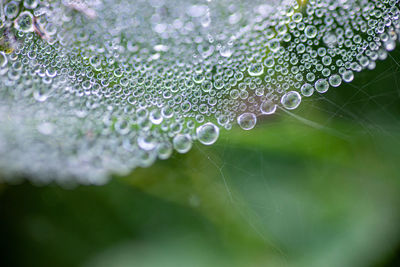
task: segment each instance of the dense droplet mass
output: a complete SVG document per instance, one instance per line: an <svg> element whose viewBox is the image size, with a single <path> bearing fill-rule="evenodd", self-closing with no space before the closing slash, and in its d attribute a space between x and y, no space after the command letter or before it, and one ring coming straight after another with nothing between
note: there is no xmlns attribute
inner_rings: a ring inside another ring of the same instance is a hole
<svg viewBox="0 0 400 267"><path fill-rule="evenodd" d="M258 116L274 114L278 106L291 110L298 107L302 99L352 81L356 73L366 69L374 69L377 60L388 58L388 51L395 49L400 32L399 11L399 0L313 0L303 1L281 0L222 0L218 1L184 0L105 0L101 1L89 0L41 1L35 0L7 1L2 1L0 33L0 156L1 177L5 179L19 174L39 183L55 180L61 183L74 179L83 184L100 184L105 182L111 173L126 174L136 167L148 167L158 159L168 159L173 152L184 153L189 152L195 140L208 146L216 141L221 129L230 129L237 124L244 130L255 128Z"/></svg>

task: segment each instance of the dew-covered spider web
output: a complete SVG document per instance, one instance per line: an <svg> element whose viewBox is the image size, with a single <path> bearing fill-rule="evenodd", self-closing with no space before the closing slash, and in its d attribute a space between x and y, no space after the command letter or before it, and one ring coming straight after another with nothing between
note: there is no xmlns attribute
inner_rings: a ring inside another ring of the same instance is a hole
<svg viewBox="0 0 400 267"><path fill-rule="evenodd" d="M219 137L220 129L230 129L237 124L244 130L253 130L259 117L272 116L279 108L293 113L303 100L353 81L355 73L367 69L374 69L378 60L388 59L390 51L394 50L400 33L399 0L311 0L307 1L259 0L200 0L76 1L1 0L0 76L0 177L5 180L20 175L39 182L74 180L83 184L102 184L113 174L125 175L137 167L150 167L155 161L169 158L175 149L178 153L187 153L196 141L211 146Z"/></svg>

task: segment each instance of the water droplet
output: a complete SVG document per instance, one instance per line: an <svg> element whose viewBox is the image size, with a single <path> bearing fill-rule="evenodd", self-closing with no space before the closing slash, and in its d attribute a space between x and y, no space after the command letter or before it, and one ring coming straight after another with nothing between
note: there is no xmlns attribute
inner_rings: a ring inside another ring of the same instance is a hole
<svg viewBox="0 0 400 267"><path fill-rule="evenodd" d="M261 104L260 109L262 113L262 114L269 115L275 113L277 106L276 104L271 101L265 101Z"/></svg>
<svg viewBox="0 0 400 267"><path fill-rule="evenodd" d="M219 136L219 129L217 126L210 122L200 126L196 129L197 137L200 142L205 145L210 145L214 144L217 140Z"/></svg>
<svg viewBox="0 0 400 267"><path fill-rule="evenodd" d="M28 11L23 11L18 17L15 22L15 26L17 30L24 32L29 32L33 31L33 18L32 14Z"/></svg>
<svg viewBox="0 0 400 267"><path fill-rule="evenodd" d="M38 1L36 0L24 0L23 3L25 8L30 9L35 9L37 7L38 3Z"/></svg>
<svg viewBox="0 0 400 267"><path fill-rule="evenodd" d="M242 113L237 119L237 121L240 127L245 130L250 130L254 128L256 124L257 120L255 114L251 113Z"/></svg>
<svg viewBox="0 0 400 267"><path fill-rule="evenodd" d="M301 101L301 96L298 92L294 91L289 91L291 92L288 92L284 95L283 95L281 99L281 103L285 109L291 110L295 109L300 105Z"/></svg>
<svg viewBox="0 0 400 267"><path fill-rule="evenodd" d="M4 52L0 51L0 68L2 68L6 66L8 61L6 56Z"/></svg>
<svg viewBox="0 0 400 267"><path fill-rule="evenodd" d="M300 90L301 90L302 95L306 97L310 97L314 92L314 87L311 85L307 83L303 85Z"/></svg>
<svg viewBox="0 0 400 267"><path fill-rule="evenodd" d="M341 77L340 76L336 74L337 75L332 75L329 79L329 84L333 87L337 87L341 85L342 81Z"/></svg>
<svg viewBox="0 0 400 267"><path fill-rule="evenodd" d="M156 146L157 144L155 138L151 135L140 135L137 140L138 146L144 150L148 151L153 150Z"/></svg>
<svg viewBox="0 0 400 267"><path fill-rule="evenodd" d="M161 112L157 109L150 111L150 115L149 117L152 123L158 125L163 121L163 118Z"/></svg>
<svg viewBox="0 0 400 267"><path fill-rule="evenodd" d="M316 37L318 31L316 27L312 25L308 25L305 29L305 33L306 37L312 39L312 38Z"/></svg>
<svg viewBox="0 0 400 267"><path fill-rule="evenodd" d="M329 84L327 80L325 79L318 79L320 80L316 81L315 86L315 90L320 93L324 93L328 91L329 87Z"/></svg>
<svg viewBox="0 0 400 267"><path fill-rule="evenodd" d="M187 134L177 134L173 139L173 146L176 151L183 154L188 152L191 149L192 145L192 141L191 137Z"/></svg>
<svg viewBox="0 0 400 267"><path fill-rule="evenodd" d="M259 76L263 74L264 70L263 64L261 63L253 63L249 66L248 71L249 75L252 76Z"/></svg>
<svg viewBox="0 0 400 267"><path fill-rule="evenodd" d="M4 6L4 13L7 18L12 19L16 17L18 15L19 9L18 3L14 1L12 1L8 3Z"/></svg>
<svg viewBox="0 0 400 267"><path fill-rule="evenodd" d="M160 143L157 149L157 154L159 158L159 159L164 160L168 159L171 155L173 151L172 145L171 144L167 142Z"/></svg>
<svg viewBox="0 0 400 267"><path fill-rule="evenodd" d="M343 81L344 81L348 83L352 81L353 81L354 77L354 75L352 71L348 70L349 71L344 72L342 78L343 76Z"/></svg>
<svg viewBox="0 0 400 267"><path fill-rule="evenodd" d="M221 56L228 58L232 55L233 51L231 47L227 45L223 46L222 46L219 52L220 52Z"/></svg>
<svg viewBox="0 0 400 267"><path fill-rule="evenodd" d="M54 126L53 124L48 122L46 122L39 124L37 127L37 129L41 134L46 135L50 135L52 134L54 130Z"/></svg>

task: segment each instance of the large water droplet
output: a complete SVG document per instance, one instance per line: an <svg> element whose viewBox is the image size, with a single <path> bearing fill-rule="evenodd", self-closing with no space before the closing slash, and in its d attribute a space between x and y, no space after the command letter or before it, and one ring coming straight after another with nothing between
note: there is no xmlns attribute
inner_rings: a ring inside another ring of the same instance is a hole
<svg viewBox="0 0 400 267"><path fill-rule="evenodd" d="M159 158L159 159L164 160L168 159L171 155L173 151L172 145L171 144L167 142L160 143L157 149L157 154Z"/></svg>
<svg viewBox="0 0 400 267"><path fill-rule="evenodd" d="M28 11L24 11L26 12L22 12L18 17L15 22L15 26L17 30L19 30L23 32L28 32L33 31L33 18L32 14Z"/></svg>
<svg viewBox="0 0 400 267"><path fill-rule="evenodd" d="M255 114L251 113L242 113L237 119L237 121L240 127L245 130L250 130L254 128L256 124L257 120Z"/></svg>
<svg viewBox="0 0 400 267"><path fill-rule="evenodd" d="M262 114L269 115L275 113L277 107L276 104L271 101L267 100L268 101L265 101L261 104L260 109L262 113Z"/></svg>
<svg viewBox="0 0 400 267"><path fill-rule="evenodd" d="M303 85L300 90L301 90L302 95L306 97L310 97L314 92L314 87L311 85L307 83Z"/></svg>
<svg viewBox="0 0 400 267"><path fill-rule="evenodd" d="M176 151L183 154L188 152L191 149L192 145L192 140L190 136L186 134L179 134L175 136L173 140L173 146Z"/></svg>
<svg viewBox="0 0 400 267"><path fill-rule="evenodd" d="M200 126L196 129L197 137L200 142L205 145L211 145L216 142L219 136L219 129L217 126L210 122Z"/></svg>
<svg viewBox="0 0 400 267"><path fill-rule="evenodd" d="M283 95L281 99L281 103L285 109L291 110L295 109L300 105L301 101L301 96L298 92L294 91L289 91L291 92L288 92L284 95Z"/></svg>
<svg viewBox="0 0 400 267"><path fill-rule="evenodd" d="M327 80L325 79L318 79L320 80L316 81L315 86L316 91L320 93L324 93L328 91L329 87L329 84Z"/></svg>
<svg viewBox="0 0 400 267"><path fill-rule="evenodd" d="M353 81L354 77L354 75L352 71L348 70L349 71L344 72L342 76L343 77L343 81L348 82L346 83Z"/></svg>
<svg viewBox="0 0 400 267"><path fill-rule="evenodd" d="M332 75L329 79L329 84L333 87L337 87L341 85L342 81L341 77L339 75L335 74L336 75Z"/></svg>

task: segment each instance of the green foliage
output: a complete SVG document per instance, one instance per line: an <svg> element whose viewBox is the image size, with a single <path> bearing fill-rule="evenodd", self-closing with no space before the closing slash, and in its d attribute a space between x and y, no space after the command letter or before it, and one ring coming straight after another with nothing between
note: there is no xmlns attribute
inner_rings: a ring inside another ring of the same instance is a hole
<svg viewBox="0 0 400 267"><path fill-rule="evenodd" d="M174 156L167 161L160 161L150 168L139 168L128 177L115 177L110 184L100 187L78 187L70 191L56 186L37 187L27 184L4 187L0 199L1 259L8 266L139 266L337 266L345 267L370 266L389 266L395 259L400 243L399 222L400 186L397 161L400 156L400 137L398 85L394 82L398 79L400 54L396 51L387 62L379 63L376 70L358 75L354 83L329 92L326 98L305 102L295 114L314 122L310 124L284 113L266 121L247 133L237 129L224 133L222 138L212 147L197 146L188 154Z"/></svg>

